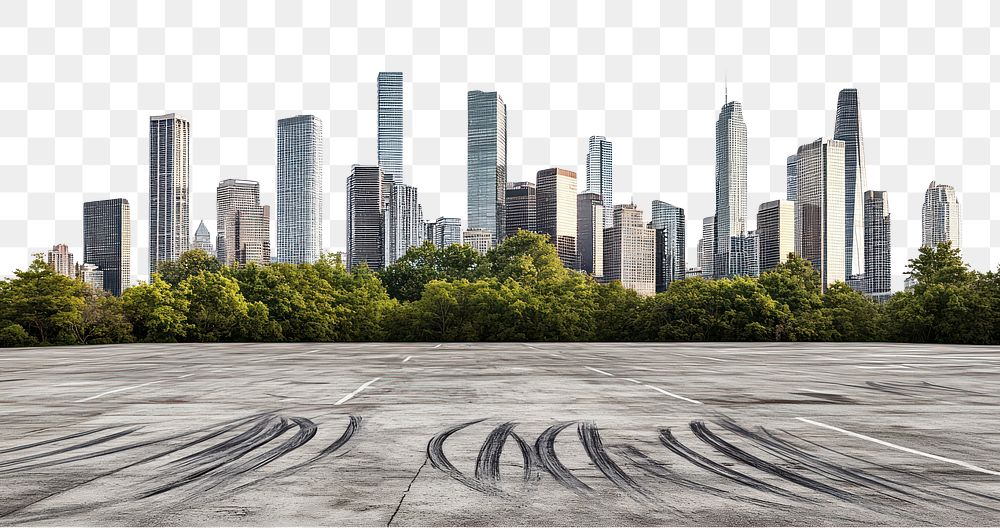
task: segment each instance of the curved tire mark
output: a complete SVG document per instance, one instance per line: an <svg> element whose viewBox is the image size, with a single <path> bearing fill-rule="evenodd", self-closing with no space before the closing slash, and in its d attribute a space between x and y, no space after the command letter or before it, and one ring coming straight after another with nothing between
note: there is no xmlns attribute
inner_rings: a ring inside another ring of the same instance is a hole
<svg viewBox="0 0 1000 528"><path fill-rule="evenodd" d="M428 458L434 468L444 472L454 479L471 489L486 493L494 490L484 485L476 479L467 477L460 471L448 460L443 451L443 443L453 434L472 425L482 422L486 419L482 418L449 427L435 435L428 443L426 451Z"/></svg>
<svg viewBox="0 0 1000 528"><path fill-rule="evenodd" d="M559 483L581 494L592 492L592 488L584 483L574 475L559 460L555 452L554 443L558 433L577 422L564 422L547 428L537 439L535 445L535 451L542 466Z"/></svg>
<svg viewBox="0 0 1000 528"><path fill-rule="evenodd" d="M610 457L603 444L598 427L592 422L580 422L578 426L578 435L589 458L600 471L613 483L621 489L648 499L650 495L631 477L624 472Z"/></svg>

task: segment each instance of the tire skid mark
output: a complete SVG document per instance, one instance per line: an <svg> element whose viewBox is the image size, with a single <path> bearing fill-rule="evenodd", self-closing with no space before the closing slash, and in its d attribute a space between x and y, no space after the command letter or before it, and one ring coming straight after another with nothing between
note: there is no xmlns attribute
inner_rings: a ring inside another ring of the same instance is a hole
<svg viewBox="0 0 1000 528"><path fill-rule="evenodd" d="M506 422L496 427L489 433L478 454L474 477L484 486L495 492L499 491L500 473L500 460L505 445L516 424L512 422Z"/></svg>
<svg viewBox="0 0 1000 528"><path fill-rule="evenodd" d="M443 443L453 434L472 425L480 423L486 420L486 418L476 420L470 421L458 424L445 429L432 437L427 446L427 455L430 460L433 467L444 472L454 479L471 489L486 493L493 490L474 478L469 478L452 464L443 452Z"/></svg>
<svg viewBox="0 0 1000 528"><path fill-rule="evenodd" d="M557 424L549 427L537 438L535 445L535 451L542 466L556 481L570 489L582 494L593 493L593 489L578 478L560 462L555 452L554 445L555 440L559 433L576 422L571 421Z"/></svg>
<svg viewBox="0 0 1000 528"><path fill-rule="evenodd" d="M678 456L703 469L717 475L758 490L797 500L808 500L787 490L770 484L718 463L694 451L678 440L672 433L671 428L661 428L659 437L661 444Z"/></svg>
<svg viewBox="0 0 1000 528"><path fill-rule="evenodd" d="M4 454L28 449L45 445L52 444L93 434L118 427L120 426L104 426L63 436L53 439L43 440L28 444L24 444L0 450L0 454Z"/></svg>
<svg viewBox="0 0 1000 528"><path fill-rule="evenodd" d="M541 467L534 450L531 445L527 443L524 439L515 432L511 431L510 435L517 443L522 455L524 468L523 480L526 482L535 482L540 480L540 476L539 471Z"/></svg>
<svg viewBox="0 0 1000 528"><path fill-rule="evenodd" d="M257 437L266 433L268 427L272 428L276 425L287 426L287 420L273 415L265 415L260 419L249 429L233 437L171 462L171 465L175 465L182 469L198 465L202 465L226 456L236 447L252 441Z"/></svg>
<svg viewBox="0 0 1000 528"><path fill-rule="evenodd" d="M140 427L134 427L89 440L85 442L58 449L1 462L0 467L16 466L16 465L57 455L102 444L130 434L140 429Z"/></svg>
<svg viewBox="0 0 1000 528"><path fill-rule="evenodd" d="M645 498L650 498L649 493L632 478L627 474L613 461L605 448L597 425L593 422L580 422L577 429L580 440L589 458L602 474L618 487L628 492L634 496L639 496Z"/></svg>
<svg viewBox="0 0 1000 528"><path fill-rule="evenodd" d="M698 420L690 422L690 428L699 439L708 444L724 455L747 464L751 466L799 485L850 502L856 502L859 498L852 493L839 489L789 470L755 456L729 443L709 430L702 421Z"/></svg>

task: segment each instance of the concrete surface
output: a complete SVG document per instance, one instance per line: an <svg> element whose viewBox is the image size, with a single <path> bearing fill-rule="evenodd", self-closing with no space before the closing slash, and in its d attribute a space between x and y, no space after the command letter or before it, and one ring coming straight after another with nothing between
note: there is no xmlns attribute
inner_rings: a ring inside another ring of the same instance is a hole
<svg viewBox="0 0 1000 528"><path fill-rule="evenodd" d="M1000 523L1000 397L1000 349L979 347L815 344L429 344L292 344L150 345L0 350L0 524L103 525L979 525Z"/></svg>

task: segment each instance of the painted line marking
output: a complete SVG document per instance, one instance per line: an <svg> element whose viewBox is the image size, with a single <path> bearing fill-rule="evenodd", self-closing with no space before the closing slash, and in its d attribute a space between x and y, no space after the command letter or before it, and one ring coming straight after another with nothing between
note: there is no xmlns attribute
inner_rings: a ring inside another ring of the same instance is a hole
<svg viewBox="0 0 1000 528"><path fill-rule="evenodd" d="M695 404L703 404L699 401L695 400L684 397L670 392L654 386L646 384L645 387L649 388L668 396L685 401Z"/></svg>
<svg viewBox="0 0 1000 528"><path fill-rule="evenodd" d="M1000 472L985 469L963 461L948 458L916 450L864 435L812 420L806 418L796 417L797 420L813 425L838 432L861 439L905 452L948 463L960 466L973 471L998 476L1000 476Z"/></svg>
<svg viewBox="0 0 1000 528"><path fill-rule="evenodd" d="M432 348L436 349L441 347L441 346L442 345L440 343L436 345Z"/></svg>
<svg viewBox="0 0 1000 528"><path fill-rule="evenodd" d="M641 382L632 378L623 378L627 381L631 382L635 384L642 384Z"/></svg>
<svg viewBox="0 0 1000 528"><path fill-rule="evenodd" d="M334 404L338 406L344 403L352 398L361 392L369 386L377 381L382 378L375 378L363 384L355 390L342 398Z"/></svg>
<svg viewBox="0 0 1000 528"><path fill-rule="evenodd" d="M413 356L411 355L412 356L407 356L406 358L402 360L402 363L405 363L409 361Z"/></svg>
<svg viewBox="0 0 1000 528"><path fill-rule="evenodd" d="M192 373L184 375L181 376L178 376L177 379L183 379L195 375Z"/></svg>
<svg viewBox="0 0 1000 528"><path fill-rule="evenodd" d="M138 385L111 390L101 393L97 395L75 401L75 403L81 403L100 398L104 396L120 392L144 387L163 382L165 380L158 380L156 381L150 382Z"/></svg>
<svg viewBox="0 0 1000 528"><path fill-rule="evenodd" d="M583 367L594 372L599 373L603 375L611 377L615 377L614 375L605 371L587 366Z"/></svg>

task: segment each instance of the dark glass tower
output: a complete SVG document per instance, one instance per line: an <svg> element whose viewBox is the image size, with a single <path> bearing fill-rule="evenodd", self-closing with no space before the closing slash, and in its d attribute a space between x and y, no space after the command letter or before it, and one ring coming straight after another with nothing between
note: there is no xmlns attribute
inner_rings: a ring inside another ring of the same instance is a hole
<svg viewBox="0 0 1000 528"><path fill-rule="evenodd" d="M845 166L845 279L862 272L860 268L864 260L863 253L864 249L863 236L864 200L863 196L866 185L864 148L857 89L852 88L840 90L836 114L836 121L833 139L843 141L845 145Z"/></svg>

